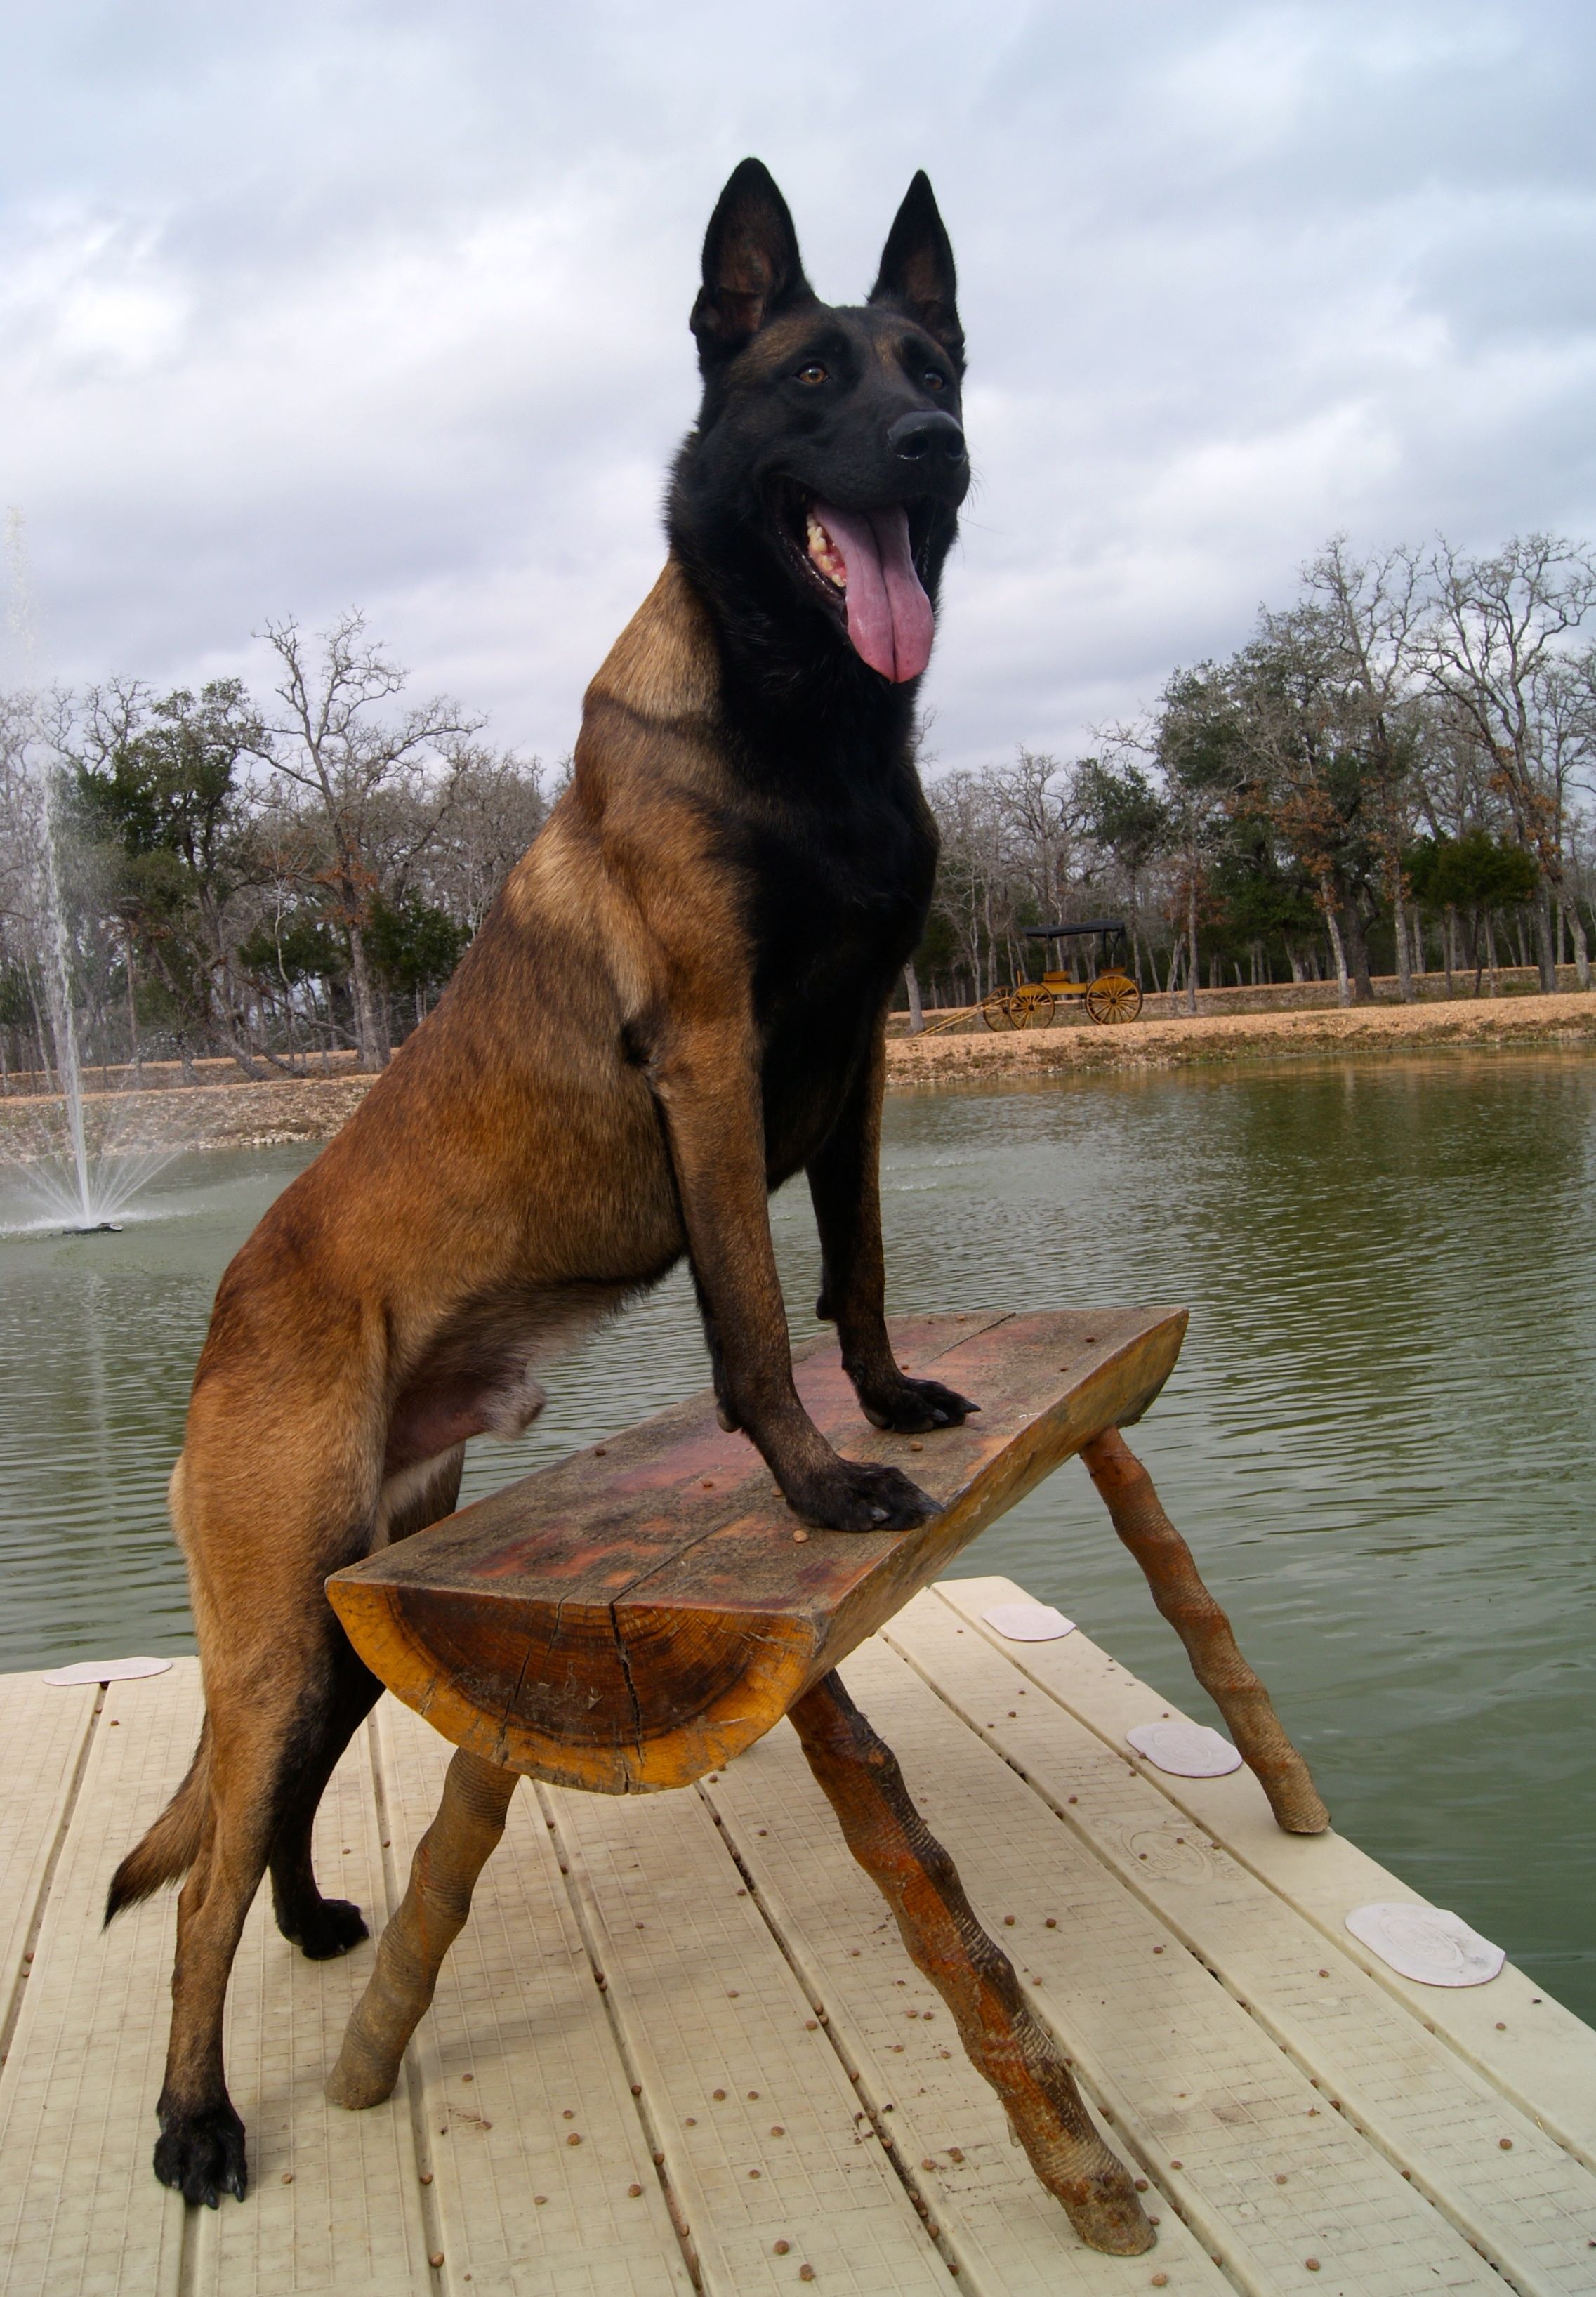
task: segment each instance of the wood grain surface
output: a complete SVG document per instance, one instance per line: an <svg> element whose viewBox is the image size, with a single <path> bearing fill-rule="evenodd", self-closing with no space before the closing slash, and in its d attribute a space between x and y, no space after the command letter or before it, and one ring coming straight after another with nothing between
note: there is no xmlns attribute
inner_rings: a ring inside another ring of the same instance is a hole
<svg viewBox="0 0 1596 2297"><path fill-rule="evenodd" d="M329 1580L328 1593L358 1651L395 1693L452 1741L489 1759L556 1783L614 1793L679 1787L705 1774L761 1737L809 1687L938 1575L975 1535L1101 1429L1138 1419L1167 1379L1185 1332L1183 1309L922 1315L893 1324L893 1346L905 1370L934 1372L983 1405L969 1425L915 1439L876 1431L862 1418L833 1340L818 1341L794 1357L799 1391L819 1428L846 1455L902 1466L940 1504L937 1517L909 1532L801 1532L753 1445L718 1428L711 1390L511 1486Z"/></svg>

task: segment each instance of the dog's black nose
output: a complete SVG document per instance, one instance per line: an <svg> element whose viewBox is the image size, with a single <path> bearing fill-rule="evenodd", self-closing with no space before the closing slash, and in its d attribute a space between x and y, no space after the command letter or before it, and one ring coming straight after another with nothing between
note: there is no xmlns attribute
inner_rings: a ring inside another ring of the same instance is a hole
<svg viewBox="0 0 1596 2297"><path fill-rule="evenodd" d="M887 445L895 457L911 463L958 465L966 457L966 442L962 429L954 417L945 412L913 412L900 417L887 431Z"/></svg>

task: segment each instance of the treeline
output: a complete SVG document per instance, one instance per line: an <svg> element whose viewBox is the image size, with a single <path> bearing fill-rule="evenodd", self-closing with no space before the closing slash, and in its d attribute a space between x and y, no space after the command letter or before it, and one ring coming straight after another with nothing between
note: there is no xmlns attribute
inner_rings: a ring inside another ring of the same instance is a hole
<svg viewBox="0 0 1596 2297"><path fill-rule="evenodd" d="M267 628L276 680L263 700L233 679L161 696L127 681L82 694L0 697L0 1052L10 1068L49 1068L53 1054L49 971L54 939L63 935L79 1045L86 1061L129 1063L225 1054L250 1076L303 1067L313 1054L351 1049L360 1068L376 1068L436 999L506 872L542 825L549 795L539 761L493 749L481 739L483 721L445 699L408 703L403 675L353 613L314 642L290 622Z"/></svg>
<svg viewBox="0 0 1596 2297"><path fill-rule="evenodd" d="M1589 805L1596 739L1596 555L1584 547L1534 534L1478 558L1440 546L1359 559L1336 539L1306 570L1295 603L1261 613L1255 637L1232 657L1175 671L1144 722L1107 731L1095 755L1072 762L1022 751L1016 764L944 776L928 786L944 842L933 924L916 966L926 1003L972 1003L997 984L1042 971L1042 944L1024 940L1025 926L1116 913L1129 923L1135 974L1144 987L1195 992L1198 985L1334 979L1343 1002L1371 997L1371 973L1393 974L1405 1000L1416 972L1437 971L1476 989L1503 963L1534 966L1545 990L1570 960L1587 988L1595 881Z"/></svg>
<svg viewBox="0 0 1596 2297"><path fill-rule="evenodd" d="M1230 659L1176 671L1143 722L1105 731L1090 756L1070 760L1022 750L1014 764L928 778L944 844L934 912L913 984L927 1003L960 1004L1043 968L1045 945L1024 939L1026 926L1123 914L1142 986L1195 996L1198 985L1333 979L1344 1001L1371 995L1371 974L1394 974L1405 998L1419 971L1477 989L1505 962L1534 967L1548 990L1569 960L1587 987L1596 873L1589 803L1596 751L1596 556L1586 547L1533 535L1479 558L1441 547L1358 558L1335 539L1306 570L1295 602L1261 613L1255 637ZM506 872L542 825L554 789L539 762L489 746L482 721L448 700L410 701L402 673L352 613L313 641L291 622L267 627L274 676L264 696L231 679L162 696L128 681L79 694L0 696L0 1071L53 1066L57 984L66 979L83 1058L93 1064L226 1055L252 1077L341 1050L373 1069L434 1001Z"/></svg>

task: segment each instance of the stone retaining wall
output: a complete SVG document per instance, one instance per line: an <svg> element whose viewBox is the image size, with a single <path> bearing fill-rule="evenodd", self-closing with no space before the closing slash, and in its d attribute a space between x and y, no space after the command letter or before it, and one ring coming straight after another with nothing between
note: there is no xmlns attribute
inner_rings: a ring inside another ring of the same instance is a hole
<svg viewBox="0 0 1596 2297"><path fill-rule="evenodd" d="M358 1105L373 1080L366 1075L325 1080L292 1080L137 1092L118 1092L86 1096L86 1125L91 1149L97 1153L220 1148L330 1139ZM59 1099L0 1099L0 1153L23 1158L64 1150L67 1138Z"/></svg>
<svg viewBox="0 0 1596 2297"><path fill-rule="evenodd" d="M1185 990L1177 990L1172 999L1164 992L1148 991L1144 1006L1146 1018L1202 1017L1237 1013L1283 1013L1313 1009L1340 1010L1337 983L1333 980L1198 990L1197 1015L1188 1015ZM1473 999L1473 970L1461 968L1453 975L1454 996L1450 996L1444 973L1417 975L1412 983L1417 1000L1425 1003L1468 1001ZM1536 967L1499 967L1496 976L1498 998L1541 995ZM1401 1006L1397 976L1376 976L1370 980L1376 1004ZM1094 1026L1079 1006L1063 1007L1053 1025ZM1559 967L1559 987L1563 992L1578 991L1577 969L1571 964ZM947 1033L986 1034L985 1023L975 1014ZM905 1010L892 1015L891 1033L907 1036L909 1017ZM926 1009L926 1020L934 1023L940 1011L961 1009ZM1488 974L1482 984L1482 1000L1491 997Z"/></svg>
<svg viewBox="0 0 1596 2297"><path fill-rule="evenodd" d="M965 1085L1115 1068L1146 1070L1275 1059L1457 1050L1546 1050L1596 1053L1596 992L1582 993L1284 1012L1144 1018L1126 1026L1056 1026L1046 1030L893 1040L888 1046L888 1083L894 1087ZM88 1095L85 1107L92 1148L117 1149L216 1148L327 1140L341 1127L371 1086L369 1076L346 1076ZM64 1147L64 1129L58 1099L0 1099L0 1154L23 1158Z"/></svg>

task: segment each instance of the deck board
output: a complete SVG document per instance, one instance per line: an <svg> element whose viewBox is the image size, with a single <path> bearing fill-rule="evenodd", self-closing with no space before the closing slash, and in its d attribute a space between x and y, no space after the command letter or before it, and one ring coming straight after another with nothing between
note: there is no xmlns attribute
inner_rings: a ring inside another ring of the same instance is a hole
<svg viewBox="0 0 1596 2297"><path fill-rule="evenodd" d="M154 2183L149 2161L164 2054L176 1904L167 1896L144 1903L101 1932L105 1890L114 1859L153 1820L185 1769L198 1733L201 1707L198 1664L184 1660L164 1675L109 1685L95 1726L79 1791L44 1912L32 1970L0 2083L0 2252L7 2268L7 2292L81 2297L123 2290L177 2297L185 2212L180 2198ZM39 1685L41 1700L62 1695Z"/></svg>
<svg viewBox="0 0 1596 2297"><path fill-rule="evenodd" d="M1596 2038L1591 2029L1510 1964L1489 1987L1462 1989L1429 1988L1402 1978L1345 1931L1343 1918L1353 1906L1386 1899L1423 1902L1419 1893L1341 1835L1306 1839L1286 1835L1275 1825L1257 1782L1245 1769L1216 1780L1181 1780L1159 1772L1124 1741L1126 1729L1181 1709L1080 1633L1049 1644L1006 1643L983 1625L982 1613L995 1603L1024 1598L1024 1591L1004 1577L943 1581L938 1593L983 1636L1094 1732L1274 1892L1311 1921L1335 1952L1345 1955L1422 2024L1445 2039L1563 2145L1596 2168Z"/></svg>
<svg viewBox="0 0 1596 2297"><path fill-rule="evenodd" d="M934 1596L910 1606L892 1624L888 1639L1079 1835L1114 1877L1153 1912L1223 1985L1329 2099L1518 2287L1544 2297L1587 2297L1594 2278L1587 2238L1596 2221L1596 2178L1414 2017L1394 2017L1386 1996L1349 1955L1329 1951L1322 1933L1232 1858L1213 1855L1209 1841L1139 1769L1026 1683L1008 1652L970 1631L963 1610Z"/></svg>
<svg viewBox="0 0 1596 2297"><path fill-rule="evenodd" d="M0 1676L0 1746L5 1750L7 1784L0 1801L0 2028L8 2023L51 1859L56 1849L79 1761L98 1704L98 1686L76 1688L47 1685L37 1674Z"/></svg>
<svg viewBox="0 0 1596 2297"><path fill-rule="evenodd" d="M571 1864L629 2059L648 2100L661 2152L688 2222L705 2290L713 2297L753 2297L789 2289L801 2265L810 2264L823 2289L853 2297L949 2297L957 2285L860 2113L847 2077L700 1799L687 1791L629 1799L545 1789Z"/></svg>
<svg viewBox="0 0 1596 2297"><path fill-rule="evenodd" d="M782 1727L703 1787L815 2010L823 2011L846 2065L859 2073L858 2096L877 2130L889 2132L905 2178L921 2195L950 2256L961 2265L960 2286L983 2297L1119 2297L1126 2286L1126 2263L1090 2252L1070 2237L1059 2206L1041 2186L1022 2151L1010 2144L1003 2106L965 2056L941 1998L911 1963L877 1889L851 1859L837 1860L835 1820L790 1730ZM1231 2286L1173 2212L1164 2211L1156 2264L1182 2292L1221 2293Z"/></svg>
<svg viewBox="0 0 1596 2297"><path fill-rule="evenodd" d="M850 1659L843 1671L1078 2073L1111 2138L1148 2179L1160 2246L1133 2262L1087 2252L1008 2139L1000 2107L959 2053L946 2010L914 1969L784 1726L694 1791L616 1799L522 1786L392 2102L358 2116L327 2108L320 2087L372 1952L307 1964L256 1906L240 1954L229 2011L230 2074L251 2136L248 2203L189 2212L149 2172L174 1922L169 1893L99 1931L108 1871L182 1776L198 1724L197 1668L82 1692L0 1677L9 1766L0 1786L0 1932L12 1975L37 1928L0 2087L0 2289L24 2297L688 2297L790 2291L807 2262L821 2292L1095 2297L1161 2283L1175 2297L1409 2296L1422 2289L1586 2297L1596 2286L1596 2036L1514 1971L1468 1994L1406 1985L1340 1929L1350 1905L1414 1893L1342 1839L1280 1835L1250 1776L1178 1782L1139 1761L1123 1740L1127 1725L1180 1709L1079 1634L1049 1645L1008 1644L980 1623L985 1607L1024 1592L996 1579L942 1582ZM321 1880L383 1918L434 1807L448 1747L411 1712L385 1699L333 1782L317 1827Z"/></svg>
<svg viewBox="0 0 1596 2297"><path fill-rule="evenodd" d="M350 2114L330 2106L322 2094L327 2071L370 1970L373 1949L365 1945L330 1963L309 1963L277 1931L264 1888L246 1922L228 1994L226 2049L232 2095L248 2129L251 2193L246 2206L195 2211L190 2223L191 2264L183 2297L404 2297L430 2289L429 2250L405 2078L396 2104L377 2113ZM347 1751L322 1801L316 1829L317 1872L325 1893L356 1900L374 1933L388 1912L367 1732L361 1731Z"/></svg>
<svg viewBox="0 0 1596 2297"><path fill-rule="evenodd" d="M1390 2165L1337 2117L1249 2015L1143 1903L1133 1898L1001 1758L989 1751L899 1655L878 1647L860 1653L843 1674L875 1727L898 1749L909 1784L928 1823L952 1851L978 1914L1010 1953L1037 2013L1052 2028L1100 2105L1111 2107L1115 2133L1248 2295L1296 2286L1311 2255L1370 2297L1408 2297L1426 2287L1485 2292L1500 2286L1490 2268Z"/></svg>
<svg viewBox="0 0 1596 2297"><path fill-rule="evenodd" d="M469 1924L443 1968L433 2007L409 2053L412 2078L421 2083L425 2161L446 2286L464 2297L517 2297L545 2289L570 2297L686 2297L691 2285L628 2080L536 1794L523 1783L512 1802L504 1840L481 1880ZM376 1716L394 1889L401 1892L414 1848L436 1807L451 1748L409 1710L385 1698ZM371 2120L396 2110L386 2106L344 2120Z"/></svg>

